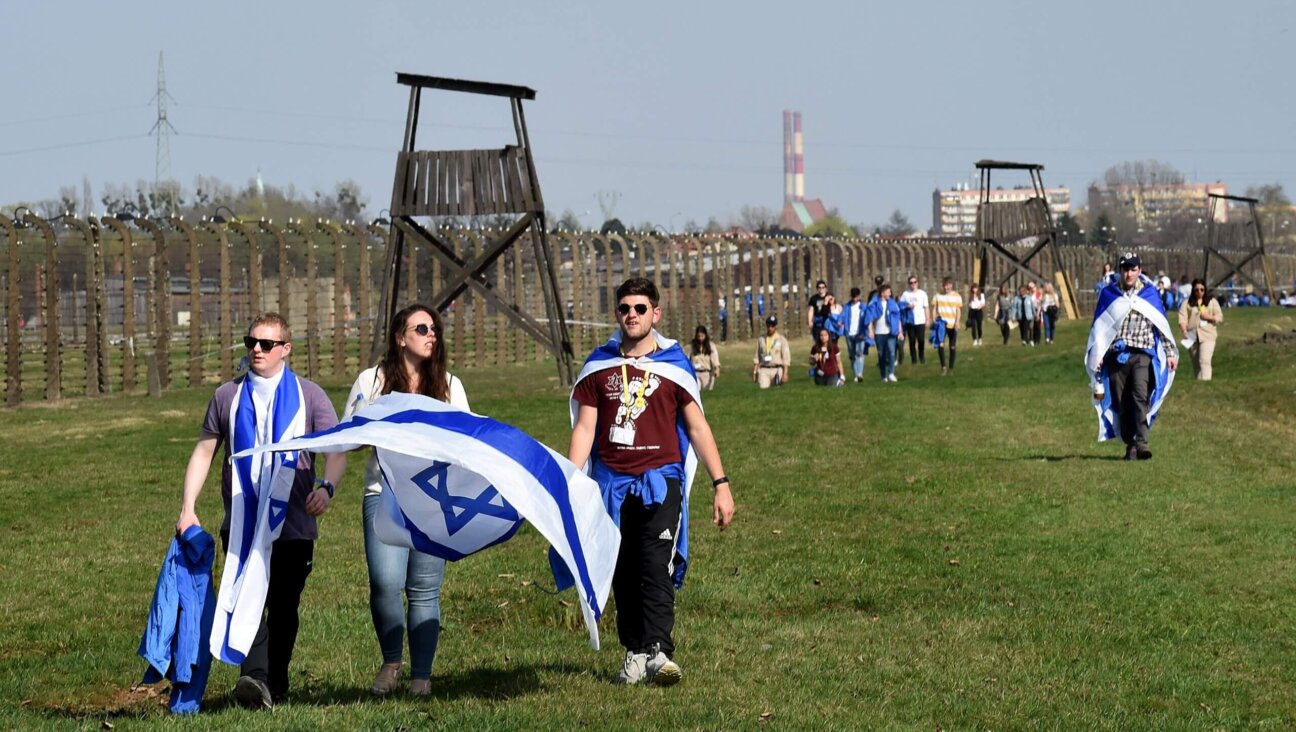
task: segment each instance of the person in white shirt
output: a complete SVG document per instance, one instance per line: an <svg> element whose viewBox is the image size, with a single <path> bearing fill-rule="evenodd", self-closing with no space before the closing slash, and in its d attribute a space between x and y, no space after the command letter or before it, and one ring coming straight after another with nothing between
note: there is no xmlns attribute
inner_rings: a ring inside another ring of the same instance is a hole
<svg viewBox="0 0 1296 732"><path fill-rule="evenodd" d="M370 691L374 696L386 696L398 687L401 674L403 649L408 635L411 665L409 690L414 697L431 694L430 676L439 640L441 615L439 598L446 565L445 559L413 549L383 543L377 536L376 523L382 500L383 481L375 455L370 457L365 473L365 491L362 506L364 548L369 577L371 616L383 659ZM344 412L344 420L360 412L382 395L392 392L427 395L468 412L469 404L461 381L446 370L447 353L440 315L427 306L416 304L404 308L393 316L385 353L378 365L362 371L353 385Z"/></svg>
<svg viewBox="0 0 1296 732"><path fill-rule="evenodd" d="M970 289L968 301L968 318L967 322L973 338L973 346L978 347L982 345L983 324L986 299L980 286L974 283Z"/></svg>
<svg viewBox="0 0 1296 732"><path fill-rule="evenodd" d="M917 275L909 277L908 288L898 299L902 309L909 312L905 317L904 334L909 341L910 363L925 363L926 328L931 325L931 315L928 294L920 288ZM903 360L898 353L897 361Z"/></svg>

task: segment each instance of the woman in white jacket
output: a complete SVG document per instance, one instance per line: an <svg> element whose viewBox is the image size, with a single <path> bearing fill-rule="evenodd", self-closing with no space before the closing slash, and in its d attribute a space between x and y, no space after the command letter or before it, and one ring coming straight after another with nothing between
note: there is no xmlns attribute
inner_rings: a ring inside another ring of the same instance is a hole
<svg viewBox="0 0 1296 732"><path fill-rule="evenodd" d="M430 675L440 633L439 595L445 568L445 560L416 550L383 544L375 533L375 517L379 510L382 486L375 456L366 466L363 506L364 544L370 582L370 610L384 660L370 691L380 697L392 692L399 683L405 637L408 632L411 666L410 693L419 697L430 693ZM428 395L466 411L470 408L461 382L447 371L441 317L429 307L414 304L395 314L387 338L387 347L379 364L360 373L350 393L344 413L344 421L384 394L394 392ZM409 608L402 602L402 590Z"/></svg>

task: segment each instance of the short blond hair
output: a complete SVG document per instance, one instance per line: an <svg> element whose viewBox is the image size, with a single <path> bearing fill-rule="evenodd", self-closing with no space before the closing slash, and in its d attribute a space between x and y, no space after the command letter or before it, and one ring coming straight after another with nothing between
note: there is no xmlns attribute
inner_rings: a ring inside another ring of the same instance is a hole
<svg viewBox="0 0 1296 732"><path fill-rule="evenodd" d="M291 330L285 318L277 312L264 312L253 318L248 327L248 334L250 335L252 330L261 325L271 325L278 326L280 330L280 340L291 342Z"/></svg>

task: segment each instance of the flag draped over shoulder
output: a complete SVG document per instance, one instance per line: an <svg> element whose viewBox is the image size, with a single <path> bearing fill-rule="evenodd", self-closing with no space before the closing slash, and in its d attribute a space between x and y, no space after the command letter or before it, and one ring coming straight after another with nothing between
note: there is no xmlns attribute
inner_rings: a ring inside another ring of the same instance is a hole
<svg viewBox="0 0 1296 732"><path fill-rule="evenodd" d="M1098 384L1102 385L1103 399L1093 401L1099 420L1098 441L1120 437L1119 416L1112 410L1112 392L1105 357L1115 341L1123 323L1131 311L1137 311L1152 324L1155 333L1152 351L1153 375L1147 417L1149 427L1153 424L1174 379L1174 372L1170 370L1163 346L1163 341L1175 342L1164 308L1153 282L1144 275L1139 275L1144 286L1134 295L1128 295L1121 289L1119 280L1113 281L1100 291L1085 356L1085 369L1090 379L1091 393L1096 393Z"/></svg>
<svg viewBox="0 0 1296 732"><path fill-rule="evenodd" d="M343 452L366 446L374 447L383 482L382 505L376 520L377 535L386 543L408 547L453 561L509 539L526 519L548 540L575 582L593 649L599 649L597 624L608 597L620 541L619 532L603 508L598 486L565 458L514 427L421 395L393 393L383 396L336 427L296 439L247 451L248 456L267 451Z"/></svg>
<svg viewBox="0 0 1296 732"><path fill-rule="evenodd" d="M574 397L576 387L586 378L597 372L625 364L669 380L688 393L701 410L702 403L696 375L689 359L678 342L653 331L657 350L649 355L633 358L623 357L620 350L621 335L618 329L607 343L594 350L586 360L575 382L569 405L572 425L575 426L580 405ZM676 552L672 565L672 577L676 587L682 587L687 569L689 498L698 463L697 456L689 442L682 413L678 415L676 427L680 453L684 458L681 475L667 475L681 479L682 495L681 522L676 543ZM608 514L619 519L621 502L625 495L625 490L611 490L613 482L623 489L628 476L619 476L597 461L597 447L600 435L596 433L589 464L583 467L598 479Z"/></svg>
<svg viewBox="0 0 1296 732"><path fill-rule="evenodd" d="M297 468L297 453L249 455L245 452L256 445L259 428L267 429L262 442L290 439L305 433L304 399L297 376L285 366L268 404L258 405L254 396L254 373L245 374L232 403L229 419L230 452L234 453L231 474L230 534L210 642L211 654L225 663L236 664L242 663L259 627L269 584L272 546L282 529ZM260 408L269 410L264 420L257 419Z"/></svg>

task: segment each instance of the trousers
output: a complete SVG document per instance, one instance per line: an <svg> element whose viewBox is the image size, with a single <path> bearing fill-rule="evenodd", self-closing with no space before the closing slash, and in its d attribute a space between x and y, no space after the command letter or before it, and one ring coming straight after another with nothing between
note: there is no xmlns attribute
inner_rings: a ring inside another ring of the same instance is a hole
<svg viewBox="0 0 1296 732"><path fill-rule="evenodd" d="M674 602L673 561L682 513L682 489L679 481L667 478L667 498L659 505L645 507L641 499L632 495L625 497L620 516L621 544L613 577L612 586L617 612L617 631L622 646L635 653L645 652L655 645L670 658L674 652L672 633L675 617Z"/></svg>
<svg viewBox="0 0 1296 732"><path fill-rule="evenodd" d="M1116 353L1110 352L1104 357L1109 376L1112 410L1117 413L1122 439L1127 446L1146 448L1148 440L1148 428L1147 419L1152 378L1152 356L1141 351L1129 353L1129 357L1125 364L1118 363Z"/></svg>
<svg viewBox="0 0 1296 732"><path fill-rule="evenodd" d="M306 580L313 568L313 541L301 539L281 539L274 542L271 554L271 570L265 609L252 645L240 667L240 674L254 678L266 684L276 703L286 697L289 689L289 667L294 650L299 628L299 604ZM222 542L227 551L228 533L222 531Z"/></svg>
<svg viewBox="0 0 1296 732"><path fill-rule="evenodd" d="M375 521L382 495L365 495L362 509L365 552L369 578L371 617L385 663L401 663L407 632L410 654L412 679L429 679L438 644L441 618L439 600L446 564L444 559L412 549L385 544L376 536Z"/></svg>

